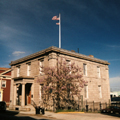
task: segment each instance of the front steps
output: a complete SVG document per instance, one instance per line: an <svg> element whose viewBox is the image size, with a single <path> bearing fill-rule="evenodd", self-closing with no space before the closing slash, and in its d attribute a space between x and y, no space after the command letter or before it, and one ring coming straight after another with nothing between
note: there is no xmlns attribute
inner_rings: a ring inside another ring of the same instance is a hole
<svg viewBox="0 0 120 120"><path fill-rule="evenodd" d="M24 106L15 106L14 105L13 110L24 111L35 111L35 108L30 104L27 105L23 107Z"/></svg>

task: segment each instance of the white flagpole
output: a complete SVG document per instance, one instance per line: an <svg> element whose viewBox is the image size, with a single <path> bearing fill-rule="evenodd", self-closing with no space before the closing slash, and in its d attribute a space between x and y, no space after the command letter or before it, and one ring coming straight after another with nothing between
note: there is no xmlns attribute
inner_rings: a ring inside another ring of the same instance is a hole
<svg viewBox="0 0 120 120"><path fill-rule="evenodd" d="M59 12L59 48L61 48L61 14Z"/></svg>

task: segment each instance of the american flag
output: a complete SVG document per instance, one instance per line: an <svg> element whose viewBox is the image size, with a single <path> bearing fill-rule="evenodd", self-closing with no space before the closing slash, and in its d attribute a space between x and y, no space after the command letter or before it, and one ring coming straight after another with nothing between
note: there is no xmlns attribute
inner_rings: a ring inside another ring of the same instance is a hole
<svg viewBox="0 0 120 120"><path fill-rule="evenodd" d="M60 25L60 23L56 23L56 25Z"/></svg>
<svg viewBox="0 0 120 120"><path fill-rule="evenodd" d="M53 16L52 20L59 20L59 17L55 16Z"/></svg>

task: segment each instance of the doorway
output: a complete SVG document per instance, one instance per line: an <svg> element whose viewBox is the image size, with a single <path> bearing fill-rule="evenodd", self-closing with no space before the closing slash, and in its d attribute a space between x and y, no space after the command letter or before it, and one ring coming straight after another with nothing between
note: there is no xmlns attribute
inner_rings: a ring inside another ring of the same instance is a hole
<svg viewBox="0 0 120 120"><path fill-rule="evenodd" d="M31 86L32 84L31 83L27 83L25 87L25 105L31 104Z"/></svg>

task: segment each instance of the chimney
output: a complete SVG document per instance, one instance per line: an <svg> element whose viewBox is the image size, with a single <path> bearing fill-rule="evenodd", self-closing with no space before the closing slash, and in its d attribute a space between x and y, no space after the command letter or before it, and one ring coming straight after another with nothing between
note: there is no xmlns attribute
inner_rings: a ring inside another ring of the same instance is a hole
<svg viewBox="0 0 120 120"><path fill-rule="evenodd" d="M88 56L94 58L94 56L92 55L90 55Z"/></svg>

